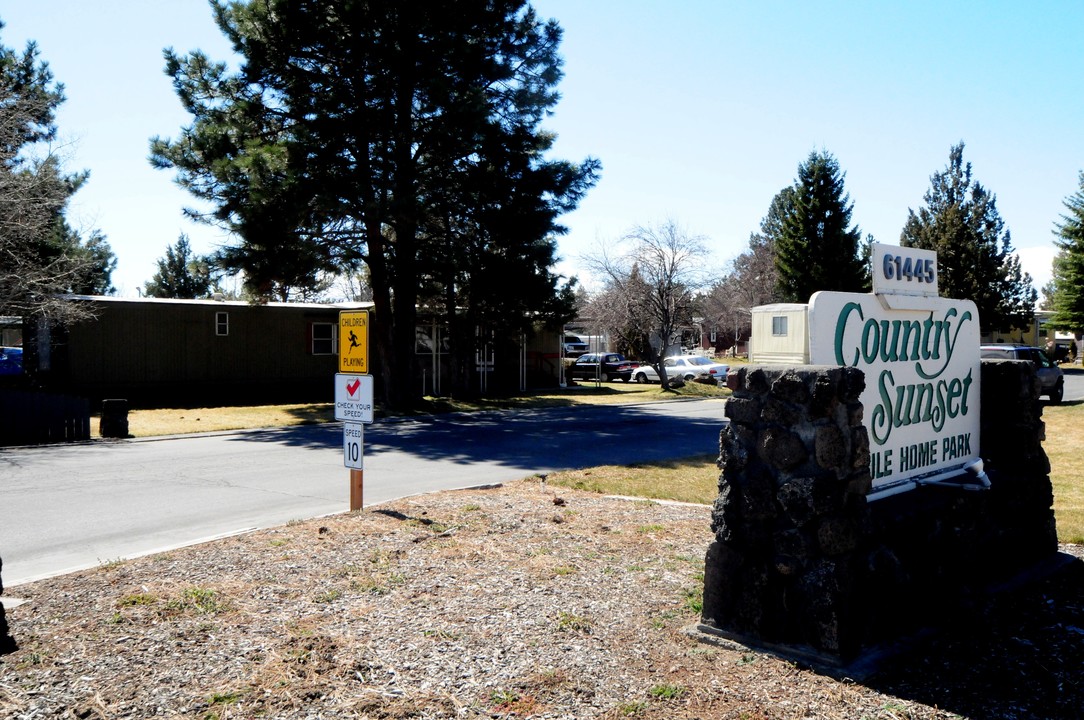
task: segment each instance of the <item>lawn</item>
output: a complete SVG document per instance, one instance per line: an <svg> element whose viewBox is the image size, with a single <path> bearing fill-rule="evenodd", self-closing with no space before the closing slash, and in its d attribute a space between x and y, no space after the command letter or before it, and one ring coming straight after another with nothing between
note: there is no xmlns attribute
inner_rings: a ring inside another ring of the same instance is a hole
<svg viewBox="0 0 1084 720"><path fill-rule="evenodd" d="M718 474L714 456L707 455L679 460L623 467L606 466L553 474L547 477L547 483L610 494L673 500L709 504L716 498ZM1044 446L1050 460L1058 534L1062 543L1084 544L1084 454L1084 403L1066 403L1058 406L1046 405L1043 415L1046 426L1046 439Z"/></svg>
<svg viewBox="0 0 1084 720"><path fill-rule="evenodd" d="M687 398L726 398L731 391L717 386L690 383L681 388L663 391L658 385L616 382L580 382L565 388L556 388L509 397L487 398L470 401L426 397L413 411L394 415L429 415L438 413L573 406L579 404L625 404L639 402L656 402ZM333 421L333 403L179 409L133 409L128 413L129 432L132 437L150 437L205 432L289 426ZM92 436L98 435L100 417L91 417ZM393 415L377 407L377 419Z"/></svg>
<svg viewBox="0 0 1084 720"><path fill-rule="evenodd" d="M1060 542L1084 544L1084 448L1084 403L1077 402L1048 407L1044 409L1043 418L1046 424L1046 438L1044 448L1050 460L1054 497L1054 504Z"/></svg>

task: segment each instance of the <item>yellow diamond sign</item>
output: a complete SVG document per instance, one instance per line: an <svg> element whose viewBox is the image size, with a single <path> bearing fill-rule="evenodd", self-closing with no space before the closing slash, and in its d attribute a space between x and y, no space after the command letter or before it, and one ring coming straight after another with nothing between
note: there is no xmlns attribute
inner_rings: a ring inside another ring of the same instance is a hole
<svg viewBox="0 0 1084 720"><path fill-rule="evenodd" d="M344 373L354 373L365 374L369 372L368 366L369 346L369 313L366 309L358 311L339 311L339 336L338 340L339 360L339 372Z"/></svg>

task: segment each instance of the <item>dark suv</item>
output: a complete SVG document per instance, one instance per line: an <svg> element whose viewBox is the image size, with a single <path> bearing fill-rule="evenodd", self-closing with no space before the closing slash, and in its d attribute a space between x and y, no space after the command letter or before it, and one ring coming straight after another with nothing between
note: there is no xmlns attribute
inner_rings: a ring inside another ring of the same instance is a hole
<svg viewBox="0 0 1084 720"><path fill-rule="evenodd" d="M1064 379L1062 370L1040 348L1020 345L997 344L980 346L981 359L1025 360L1032 363L1040 380L1042 386L1041 393L1048 396L1051 403L1056 404L1062 401L1064 390Z"/></svg>
<svg viewBox="0 0 1084 720"><path fill-rule="evenodd" d="M628 383L632 375L635 363L626 359L621 354L613 353L587 353L579 357L571 367L571 374L573 378L586 379L604 379L609 381L621 380Z"/></svg>

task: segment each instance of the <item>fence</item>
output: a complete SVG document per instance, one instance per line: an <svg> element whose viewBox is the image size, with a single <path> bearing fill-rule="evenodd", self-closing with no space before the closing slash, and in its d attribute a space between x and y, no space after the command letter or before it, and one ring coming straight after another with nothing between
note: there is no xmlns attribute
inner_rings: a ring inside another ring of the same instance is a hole
<svg viewBox="0 0 1084 720"><path fill-rule="evenodd" d="M70 396L18 390L0 389L0 446L66 442L85 440L90 438L90 419L88 399Z"/></svg>

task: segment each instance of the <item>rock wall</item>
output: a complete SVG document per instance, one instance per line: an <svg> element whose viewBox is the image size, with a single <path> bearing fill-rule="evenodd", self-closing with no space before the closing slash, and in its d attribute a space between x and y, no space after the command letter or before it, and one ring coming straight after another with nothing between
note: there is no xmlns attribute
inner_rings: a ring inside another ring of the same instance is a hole
<svg viewBox="0 0 1084 720"><path fill-rule="evenodd" d="M728 425L721 434L719 494L712 509L713 540L706 556L703 628L752 644L779 646L842 663L873 647L898 638L980 598L992 582L1057 551L1048 463L1041 446L1043 435L1037 381L1029 364L1009 361L982 362L982 454L992 486L987 492L930 485L869 503L865 498L871 487L868 437L859 398L866 380L856 368L745 366L728 378L735 395L727 403Z"/></svg>

